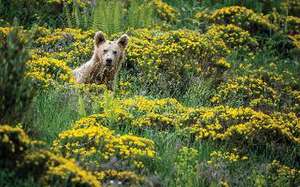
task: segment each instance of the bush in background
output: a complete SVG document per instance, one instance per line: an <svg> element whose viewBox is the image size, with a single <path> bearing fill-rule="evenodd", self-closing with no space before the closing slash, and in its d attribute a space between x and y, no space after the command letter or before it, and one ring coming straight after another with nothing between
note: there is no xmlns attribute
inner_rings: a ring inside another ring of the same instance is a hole
<svg viewBox="0 0 300 187"><path fill-rule="evenodd" d="M0 111L0 122L16 121L21 118L21 114L26 111L31 100L33 94L33 90L28 79L25 78L26 66L26 62L29 57L28 48L30 40L25 38L27 38L30 36L26 36L17 28L12 30L8 28L1 28L0 33L0 50L1 52L0 57L1 61L0 76L0 104L1 102Z"/></svg>

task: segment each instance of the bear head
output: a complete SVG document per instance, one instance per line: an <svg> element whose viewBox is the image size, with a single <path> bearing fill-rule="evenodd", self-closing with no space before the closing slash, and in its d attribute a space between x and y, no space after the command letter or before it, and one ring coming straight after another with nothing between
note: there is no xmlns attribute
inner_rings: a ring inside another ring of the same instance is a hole
<svg viewBox="0 0 300 187"><path fill-rule="evenodd" d="M126 49L128 42L128 37L126 34L122 35L119 39L112 41L110 41L106 40L104 34L100 31L96 33L94 38L95 46L94 54L97 60L97 61L101 62L104 67L111 70L116 68L123 58L125 49Z"/></svg>

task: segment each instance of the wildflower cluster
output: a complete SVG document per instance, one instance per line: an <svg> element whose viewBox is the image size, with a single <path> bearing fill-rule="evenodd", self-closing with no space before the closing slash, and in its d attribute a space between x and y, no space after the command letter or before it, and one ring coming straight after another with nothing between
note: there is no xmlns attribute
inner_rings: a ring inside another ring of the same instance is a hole
<svg viewBox="0 0 300 187"><path fill-rule="evenodd" d="M225 44L222 40L215 40L206 36L190 30L181 30L165 32L157 31L150 31L145 29L143 30L137 30L131 33L132 37L127 50L127 62L138 69L141 76L141 82L149 81L151 83L155 83L156 87L162 85L169 89L174 85L178 85L188 78L186 76L187 72L198 75L202 74L207 76L220 73L229 67L225 64L217 63L220 58L226 56L229 51ZM159 83L162 82L173 84L171 85Z"/></svg>
<svg viewBox="0 0 300 187"><path fill-rule="evenodd" d="M99 124L92 118L81 120L81 123L85 123L90 124L80 128L81 127L76 126L72 129L60 133L58 139L53 142L53 150L63 155L64 157L76 159L84 168L91 169L98 172L110 173L109 171L113 169L119 171L133 171L138 170L144 167L143 158L153 158L155 155L154 142L145 138L143 138L131 135L117 135L111 130ZM111 178L114 176L118 178L119 175L102 176L105 178Z"/></svg>
<svg viewBox="0 0 300 187"><path fill-rule="evenodd" d="M216 104L222 104L235 105L226 102L229 101L236 100L241 102L239 105L248 106L257 110L263 111L267 113L274 111L278 111L295 112L299 117L300 107L299 95L300 93L297 84L297 78L287 72L284 74L280 74L273 72L268 71L264 69L259 69L261 70L250 71L249 75L245 75L236 77L229 78L227 81L223 82L218 86L217 90L217 94L212 97L211 101ZM276 64L271 65L272 67L276 69Z"/></svg>
<svg viewBox="0 0 300 187"><path fill-rule="evenodd" d="M221 24L233 24L238 26L250 32L251 33L264 33L268 34L270 32L275 31L278 29L275 25L271 24L269 20L263 15L256 13L252 10L244 7L238 6L232 6L230 7L226 7L218 9L213 12L212 13L210 18L214 23Z"/></svg>
<svg viewBox="0 0 300 187"><path fill-rule="evenodd" d="M42 185L57 184L67 184L71 186L90 186L96 187L100 185L96 178L90 173L78 167L74 161L68 160L43 149L38 147L43 144L40 142L31 140L24 132L21 128L15 128L8 125L0 125L0 154L1 160L0 169L8 168L16 172L19 177L25 177L28 175L30 175L37 179L38 184Z"/></svg>
<svg viewBox="0 0 300 187"><path fill-rule="evenodd" d="M68 66L73 67L79 66L80 64L84 63L91 57L93 48L94 47L93 42L93 37L95 32L91 31L82 31L79 29L72 29L68 28L64 29L56 29L52 31L42 28L37 29L38 36L33 44L37 51L35 52L41 56L51 57L59 60L63 60ZM43 34L47 32L49 34Z"/></svg>
<svg viewBox="0 0 300 187"><path fill-rule="evenodd" d="M177 21L178 13L175 9L166 3L161 0L153 0L154 7L158 14L161 19L164 20L171 22L175 22Z"/></svg>
<svg viewBox="0 0 300 187"><path fill-rule="evenodd" d="M27 63L28 70L27 71L26 76L33 80L37 85L46 87L52 84L59 83L63 84L64 83L74 83L75 81L73 76L72 71L63 61L52 58L42 57L33 56L31 60Z"/></svg>
<svg viewBox="0 0 300 187"><path fill-rule="evenodd" d="M298 35L290 36L289 37L292 41L292 42L295 47L296 51L298 50L298 54L299 54L300 48L300 34L296 34Z"/></svg>
<svg viewBox="0 0 300 187"><path fill-rule="evenodd" d="M230 147L236 147L246 151L254 148L269 147L274 151L283 146L287 147L300 144L299 136L300 132L299 125L300 122L295 113L290 113L286 114L280 113L272 113L268 114L256 111L248 107L233 108L221 105L216 107L190 108L180 105L176 100L170 99L150 100L143 97L138 97L134 98L117 101L119 106L112 110L107 111L84 118L78 121L74 125L75 128L89 127L101 124L108 126L114 125L119 128L130 127L141 130L150 129L155 130L155 132L166 131L178 131L183 130L188 132L195 136L196 140L208 140L218 142L223 142ZM277 147L276 145L282 145Z"/></svg>
<svg viewBox="0 0 300 187"><path fill-rule="evenodd" d="M211 160L207 161L207 163L212 165L214 164L218 164L219 162L223 162L232 163L240 161L247 160L248 158L247 156L243 156L239 155L236 149L232 149L234 150L231 152L214 151L210 153Z"/></svg>
<svg viewBox="0 0 300 187"><path fill-rule="evenodd" d="M250 33L237 26L230 24L228 25L215 25L209 28L209 29L206 34L210 36L216 40L223 40L228 48L233 49L241 49L247 51L245 52L250 51L254 49L258 46L258 43L255 38L251 37Z"/></svg>
<svg viewBox="0 0 300 187"><path fill-rule="evenodd" d="M282 15L277 12L273 12L269 14L268 13L267 17L272 23L280 28L282 29L280 30L286 31L290 35L300 34L300 18L298 17L290 16L286 16Z"/></svg>
<svg viewBox="0 0 300 187"><path fill-rule="evenodd" d="M288 166L282 164L278 161L277 160L273 160L273 162L269 164L268 163L267 169L269 174L268 179L271 183L277 185L275 186L280 186L288 184L292 186L296 185L300 183L300 170L295 168L292 168Z"/></svg>
<svg viewBox="0 0 300 187"><path fill-rule="evenodd" d="M1 168L3 164L8 164L9 160L13 161L18 159L27 149L31 147L31 142L29 138L22 130L18 128L14 128L8 125L1 125L0 128L0 156L1 162L0 166Z"/></svg>
<svg viewBox="0 0 300 187"><path fill-rule="evenodd" d="M19 164L18 168L19 172L29 174L39 178L40 183L44 185L52 184L61 185L80 186L84 186L97 187L101 186L99 182L95 176L91 173L87 171L82 169L78 166L77 166L75 162L56 155L48 151L41 150L26 154L23 161Z"/></svg>
<svg viewBox="0 0 300 187"><path fill-rule="evenodd" d="M106 171L94 172L94 174L100 182L101 180L104 186L105 185L120 185L139 186L145 184L145 177L138 175L135 173L131 171L126 171L108 170L104 170Z"/></svg>
<svg viewBox="0 0 300 187"><path fill-rule="evenodd" d="M98 114L92 115L88 117L82 119L74 123L74 128L79 128L92 126L96 124L102 124L108 126L113 123L120 127L128 126L137 129L144 130L148 129L163 130L161 131L169 130L173 131L180 126L180 114L186 109L174 99L164 99L150 100L143 97L136 97L134 98L126 99L118 101L119 100L114 101L114 105L120 105L110 110L105 110L106 106L107 107L103 101L99 105L103 107L103 112Z"/></svg>
<svg viewBox="0 0 300 187"><path fill-rule="evenodd" d="M207 161L200 162L198 167L199 173L200 176L208 179L208 181L215 181L221 186L230 186L230 185L235 183L236 181L234 180L239 180L241 179L231 178L231 172L239 165L248 160L248 156L243 156L237 152L239 151L235 149L232 150L228 151L212 151L210 154L210 159Z"/></svg>
<svg viewBox="0 0 300 187"><path fill-rule="evenodd" d="M285 114L279 113L275 113L271 115L268 115L261 112L257 112L249 108L233 108L222 106L218 107L199 109L192 112L186 117L187 121L186 122L192 123L190 129L191 133L195 134L197 140L209 139L215 141L224 141L227 145L240 148L241 150L254 148L269 147L275 151L279 148L275 145L281 145L287 147L299 144L300 143L299 134L299 120L294 113Z"/></svg>

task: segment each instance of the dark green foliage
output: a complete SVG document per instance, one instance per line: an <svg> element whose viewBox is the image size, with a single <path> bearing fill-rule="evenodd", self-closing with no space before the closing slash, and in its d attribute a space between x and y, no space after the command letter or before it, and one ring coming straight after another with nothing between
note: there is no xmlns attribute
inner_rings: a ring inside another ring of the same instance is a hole
<svg viewBox="0 0 300 187"><path fill-rule="evenodd" d="M3 19L11 24L14 19L15 18L19 20L20 24L26 26L30 26L34 24L53 26L61 26L63 23L63 6L62 2L59 3L54 1L42 0L0 0L0 14Z"/></svg>
<svg viewBox="0 0 300 187"><path fill-rule="evenodd" d="M0 60L1 58L0 64L1 68L0 69L0 122L16 121L21 118L21 114L25 111L29 104L31 99L32 93L32 89L29 84L31 84L24 78L26 67L26 62L29 57L28 51L26 48L29 42L23 39L25 38L20 38L21 34L18 30L19 29L15 29L6 36L1 31L0 36L0 52Z"/></svg>
<svg viewBox="0 0 300 187"><path fill-rule="evenodd" d="M256 11L266 13L272 11L273 8L279 9L281 6L281 0L205 0L201 2L201 4L202 6L218 8L222 7L231 6L235 5L244 6L248 8L252 9Z"/></svg>

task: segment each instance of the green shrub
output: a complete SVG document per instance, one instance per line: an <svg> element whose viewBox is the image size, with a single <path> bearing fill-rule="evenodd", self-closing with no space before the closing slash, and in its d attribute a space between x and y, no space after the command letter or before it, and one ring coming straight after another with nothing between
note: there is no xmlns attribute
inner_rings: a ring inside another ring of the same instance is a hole
<svg viewBox="0 0 300 187"><path fill-rule="evenodd" d="M17 19L21 25L24 25L25 27L29 27L35 24L48 26L55 27L63 27L67 25L67 18L68 18L66 10L67 9L74 6L75 8L74 2L79 6L80 11L85 7L89 6L89 1L76 0L72 1L73 0L66 0L68 1L62 0L16 0L6 1L0 0L0 15L3 16L3 19L11 24L12 24L14 19Z"/></svg>
<svg viewBox="0 0 300 187"><path fill-rule="evenodd" d="M230 7L226 7L218 9L214 11L210 14L204 17L202 12L201 12L196 15L196 18L200 19L201 18L202 19L206 17L210 23L221 24L233 24L242 28L247 31L248 31L252 34L258 34L269 35L274 32L278 30L278 28L269 21L264 15L257 13L250 9L240 6L228 6Z"/></svg>
<svg viewBox="0 0 300 187"><path fill-rule="evenodd" d="M235 77L230 78L226 81L220 84L217 89L217 93L210 99L213 103L218 105L223 104L234 106L237 106L233 101L241 101L238 106L248 106L257 110L262 111L268 113L273 113L271 112L276 111L295 112L299 117L300 113L299 87L297 90L297 78L292 75L288 73L283 74L273 73L262 69L260 70L255 70L255 74L252 70L249 75L246 75ZM273 70L277 66L273 63ZM289 80L285 79L289 76Z"/></svg>
<svg viewBox="0 0 300 187"><path fill-rule="evenodd" d="M188 30L182 30L163 32L162 31L148 30L142 29L144 30L137 30L130 33L131 37L127 51L127 65L133 67L137 70L138 78L142 85L147 85L150 90L154 90L158 92L161 90L168 90L169 95L178 95L178 92L184 93L192 76L204 76L208 77L213 75L217 77L223 73L230 66L223 57L227 55L229 51L225 44L222 40L213 40L206 35L202 35L196 32Z"/></svg>
<svg viewBox="0 0 300 187"><path fill-rule="evenodd" d="M29 36L17 29L4 28L0 28L0 49L1 53L0 56L1 61L0 76L0 104L1 102L0 111L0 122L17 121L22 117L21 114L27 110L29 104L30 104L33 93L30 81L25 77L26 67L26 62L29 57L27 46L28 47L28 43L30 43Z"/></svg>
<svg viewBox="0 0 300 187"><path fill-rule="evenodd" d="M97 187L101 186L99 182L96 177L89 172L78 167L74 161L68 160L60 156L58 156L48 151L42 150L37 151L29 152L24 156L24 158L18 166L17 171L23 175L32 176L37 179L38 182L42 185L49 185L68 186Z"/></svg>
<svg viewBox="0 0 300 187"><path fill-rule="evenodd" d="M23 130L18 128L14 128L8 125L0 125L0 166L1 168L6 167L11 169L15 167L16 163L19 159L22 159L23 155L27 150L27 149L31 148L32 144L31 140L29 138L24 132Z"/></svg>
<svg viewBox="0 0 300 187"><path fill-rule="evenodd" d="M233 50L242 50L246 52L249 52L253 50L258 47L258 43L255 38L251 37L250 33L249 32L244 30L237 26L231 24L227 25L215 25L211 26L207 32L205 33L216 40L220 39L223 40L227 47Z"/></svg>

